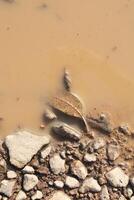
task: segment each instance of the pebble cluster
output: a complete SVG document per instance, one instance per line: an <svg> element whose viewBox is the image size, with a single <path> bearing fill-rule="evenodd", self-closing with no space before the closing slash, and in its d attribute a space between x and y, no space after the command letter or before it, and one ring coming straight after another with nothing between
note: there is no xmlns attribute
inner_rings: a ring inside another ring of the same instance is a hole
<svg viewBox="0 0 134 200"><path fill-rule="evenodd" d="M122 130L115 130L108 137L96 136L94 133L85 135L65 124L61 123L55 125L52 127L54 134L62 135L63 140L59 142L50 142L50 138L47 136L38 136L33 134L28 131L20 131L6 137L4 141L1 141L0 148L0 199L4 200L8 199L13 200L34 200L38 199L51 200L89 200L87 199L96 200L112 200L110 199L119 200L134 200L134 167L133 163L134 157L134 150L127 147L128 134L124 134ZM129 157L125 156L129 154Z"/></svg>

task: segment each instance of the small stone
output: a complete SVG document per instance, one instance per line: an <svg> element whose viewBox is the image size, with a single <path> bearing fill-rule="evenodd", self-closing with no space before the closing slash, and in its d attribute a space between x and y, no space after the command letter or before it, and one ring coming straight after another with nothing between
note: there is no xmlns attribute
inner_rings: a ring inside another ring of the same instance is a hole
<svg viewBox="0 0 134 200"><path fill-rule="evenodd" d="M49 200L71 200L71 199L68 195L61 191L57 191L53 193L52 198L51 196Z"/></svg>
<svg viewBox="0 0 134 200"><path fill-rule="evenodd" d="M62 181L58 181L58 180L54 182L55 187L59 188L60 189L64 187L64 183Z"/></svg>
<svg viewBox="0 0 134 200"><path fill-rule="evenodd" d="M62 159L58 153L56 153L52 156L54 157L51 157L49 163L50 161L50 167L53 173L56 174L57 174L65 172L65 160Z"/></svg>
<svg viewBox="0 0 134 200"><path fill-rule="evenodd" d="M90 142L90 139L87 137L85 136L81 138L80 143L80 147L82 150L86 149L86 148Z"/></svg>
<svg viewBox="0 0 134 200"><path fill-rule="evenodd" d="M23 200L27 199L27 197L24 191L22 190L21 189L17 195L15 200Z"/></svg>
<svg viewBox="0 0 134 200"><path fill-rule="evenodd" d="M126 190L127 192L127 197L129 197L129 198L133 195L133 191L129 186Z"/></svg>
<svg viewBox="0 0 134 200"><path fill-rule="evenodd" d="M60 154L60 155L64 160L66 157L66 153L64 149Z"/></svg>
<svg viewBox="0 0 134 200"><path fill-rule="evenodd" d="M134 190L134 176L130 178L130 182L133 187Z"/></svg>
<svg viewBox="0 0 134 200"><path fill-rule="evenodd" d="M49 145L45 147L41 152L41 158L44 159L50 154L51 150L51 146Z"/></svg>
<svg viewBox="0 0 134 200"><path fill-rule="evenodd" d="M130 200L134 200L134 196L133 195L130 199Z"/></svg>
<svg viewBox="0 0 134 200"><path fill-rule="evenodd" d="M37 176L30 174L25 174L24 177L23 183L23 187L25 191L29 191L35 187L38 183L38 179Z"/></svg>
<svg viewBox="0 0 134 200"><path fill-rule="evenodd" d="M92 154L86 153L84 157L84 161L87 162L95 162L97 159L95 154Z"/></svg>
<svg viewBox="0 0 134 200"><path fill-rule="evenodd" d="M53 120L57 118L57 117L53 111L49 109L46 109L45 114L46 115L44 115L46 119L51 120Z"/></svg>
<svg viewBox="0 0 134 200"><path fill-rule="evenodd" d="M33 171L35 171L33 167L29 166L25 166L22 171L24 172L22 173L27 173L31 174L35 172Z"/></svg>
<svg viewBox="0 0 134 200"><path fill-rule="evenodd" d="M104 147L105 145L105 140L102 138L98 138L94 140L93 145L93 149L96 150L97 150Z"/></svg>
<svg viewBox="0 0 134 200"><path fill-rule="evenodd" d="M36 171L40 174L45 175L47 175L49 173L49 169L47 167L43 166L40 165Z"/></svg>
<svg viewBox="0 0 134 200"><path fill-rule="evenodd" d="M7 178L9 179L13 179L17 177L17 173L11 170L7 172Z"/></svg>
<svg viewBox="0 0 134 200"><path fill-rule="evenodd" d="M4 194L5 196L10 197L12 196L14 187L16 182L16 180L3 180L2 182L1 180L0 187L0 193Z"/></svg>
<svg viewBox="0 0 134 200"><path fill-rule="evenodd" d="M68 187L72 189L77 188L81 185L80 184L79 182L76 178L69 176L67 176L65 181L65 185Z"/></svg>
<svg viewBox="0 0 134 200"><path fill-rule="evenodd" d="M54 133L56 133L58 135L63 137L64 138L65 138L77 141L80 140L81 136L82 138L82 133L74 128L64 123L58 123L54 125L52 129L53 129Z"/></svg>
<svg viewBox="0 0 134 200"><path fill-rule="evenodd" d="M120 131L126 135L131 135L131 133L130 128L128 124L123 124L119 126L119 131Z"/></svg>
<svg viewBox="0 0 134 200"><path fill-rule="evenodd" d="M83 193L92 192L100 192L101 190L101 188L97 181L98 180L93 179L95 178L89 177L91 178L86 178L82 184L82 185L79 190L79 192L85 194Z"/></svg>
<svg viewBox="0 0 134 200"><path fill-rule="evenodd" d="M11 164L15 166L15 167L22 168L24 167L41 148L49 143L50 140L48 136L40 136L34 135L27 131L20 131L15 134L11 135L8 135L5 139L5 143L9 151L10 160Z"/></svg>
<svg viewBox="0 0 134 200"><path fill-rule="evenodd" d="M0 161L0 171L1 173L5 173L7 169L7 165L5 159L1 158Z"/></svg>
<svg viewBox="0 0 134 200"><path fill-rule="evenodd" d="M100 196L100 200L110 200L110 198L107 186L105 184L102 188Z"/></svg>
<svg viewBox="0 0 134 200"><path fill-rule="evenodd" d="M120 150L119 146L118 146L114 144L109 144L107 148L107 153L109 160L113 161L117 159L118 158L120 154Z"/></svg>
<svg viewBox="0 0 134 200"><path fill-rule="evenodd" d="M43 195L41 191L37 190L33 196L32 195L31 199L34 200L42 199Z"/></svg>
<svg viewBox="0 0 134 200"><path fill-rule="evenodd" d="M124 172L121 168L117 167L113 169L106 174L106 177L109 183L114 187L126 187L128 185L129 179L129 178Z"/></svg>
<svg viewBox="0 0 134 200"><path fill-rule="evenodd" d="M78 160L76 160L72 162L71 165L71 172L75 175L80 179L85 179L87 175L87 169L84 164L80 161Z"/></svg>

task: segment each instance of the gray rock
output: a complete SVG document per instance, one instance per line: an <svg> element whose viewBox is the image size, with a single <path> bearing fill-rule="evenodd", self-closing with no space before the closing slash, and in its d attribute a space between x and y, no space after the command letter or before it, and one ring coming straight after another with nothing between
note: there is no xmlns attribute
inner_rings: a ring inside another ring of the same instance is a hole
<svg viewBox="0 0 134 200"><path fill-rule="evenodd" d="M41 152L41 158L44 159L50 154L51 150L51 146L49 145L45 147Z"/></svg>
<svg viewBox="0 0 134 200"><path fill-rule="evenodd" d="M70 168L71 166L71 170L72 174L73 174L79 178L80 179L85 179L87 175L87 169L84 164L80 161L78 160L76 160L72 162Z"/></svg>
<svg viewBox="0 0 134 200"><path fill-rule="evenodd" d="M100 192L101 190L101 188L97 181L98 180L93 179L95 178L89 177L91 178L86 178L83 182L79 190L80 193L95 192Z"/></svg>
<svg viewBox="0 0 134 200"><path fill-rule="evenodd" d="M107 148L107 153L109 160L113 161L117 159L118 158L120 154L120 150L119 146L118 146L114 144L109 144Z"/></svg>
<svg viewBox="0 0 134 200"><path fill-rule="evenodd" d="M77 188L81 185L80 184L79 182L76 178L69 176L67 176L65 181L65 185L68 187L72 189Z"/></svg>
<svg viewBox="0 0 134 200"><path fill-rule="evenodd" d="M43 195L43 193L41 191L37 190L33 196L32 195L31 199L34 200L42 199Z"/></svg>
<svg viewBox="0 0 134 200"><path fill-rule="evenodd" d="M104 139L102 138L98 138L94 140L93 145L93 149L96 150L97 150L104 147L105 145L106 144Z"/></svg>
<svg viewBox="0 0 134 200"><path fill-rule="evenodd" d="M16 180L3 180L2 182L1 180L0 187L0 193L4 194L5 196L10 197L12 196L14 187L16 182Z"/></svg>
<svg viewBox="0 0 134 200"><path fill-rule="evenodd" d="M129 181L129 177L125 174L121 168L117 167L113 169L106 174L106 177L109 183L114 187L125 187L127 186Z"/></svg>
<svg viewBox="0 0 134 200"><path fill-rule="evenodd" d="M50 167L53 173L56 174L62 173L65 172L65 160L62 159L58 153L56 153L52 156L54 157L51 157L49 163L50 163Z"/></svg>
<svg viewBox="0 0 134 200"><path fill-rule="evenodd" d="M15 134L7 136L5 140L5 143L9 151L10 160L11 164L19 168L23 168L32 158L41 148L49 143L49 137L45 136L40 136L34 135L29 132L25 131L20 131Z"/></svg>
<svg viewBox="0 0 134 200"><path fill-rule="evenodd" d="M17 195L16 198L16 200L23 200L27 199L27 196L23 190L20 190Z"/></svg>
<svg viewBox="0 0 134 200"><path fill-rule="evenodd" d="M89 162L95 162L97 159L95 154L92 154L86 153L84 157L84 161Z"/></svg>
<svg viewBox="0 0 134 200"><path fill-rule="evenodd" d="M58 123L53 126L53 130L56 134L65 138L72 139L76 141L80 140L80 139L82 135L82 133L70 126L64 123Z"/></svg>
<svg viewBox="0 0 134 200"><path fill-rule="evenodd" d="M110 200L110 198L107 186L105 184L102 188L100 196L100 200Z"/></svg>
<svg viewBox="0 0 134 200"><path fill-rule="evenodd" d="M68 195L61 191L57 191L53 193L55 194L52 195L52 198L51 196L49 200L71 200L71 199Z"/></svg>
<svg viewBox="0 0 134 200"><path fill-rule="evenodd" d="M58 181L58 180L54 182L55 187L59 188L60 189L64 187L64 183L62 181Z"/></svg>
<svg viewBox="0 0 134 200"><path fill-rule="evenodd" d="M36 175L30 174L25 174L24 177L23 183L23 187L25 191L29 191L35 187L38 183L38 179Z"/></svg>
<svg viewBox="0 0 134 200"><path fill-rule="evenodd" d="M17 177L17 173L14 171L11 170L7 172L7 178L9 179L13 179Z"/></svg>

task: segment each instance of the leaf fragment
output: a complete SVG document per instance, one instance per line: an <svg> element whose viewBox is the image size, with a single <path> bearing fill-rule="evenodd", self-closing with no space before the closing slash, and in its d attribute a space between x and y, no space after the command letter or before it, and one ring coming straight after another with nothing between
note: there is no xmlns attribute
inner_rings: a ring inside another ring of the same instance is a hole
<svg viewBox="0 0 134 200"><path fill-rule="evenodd" d="M67 92L63 93L65 94L59 95L57 96L52 98L50 102L50 105L54 108L70 116L75 117L80 119L84 122L86 129L87 132L89 132L88 124L87 123L85 117L84 119L83 109L82 109L83 107L81 102L78 97L71 93Z"/></svg>

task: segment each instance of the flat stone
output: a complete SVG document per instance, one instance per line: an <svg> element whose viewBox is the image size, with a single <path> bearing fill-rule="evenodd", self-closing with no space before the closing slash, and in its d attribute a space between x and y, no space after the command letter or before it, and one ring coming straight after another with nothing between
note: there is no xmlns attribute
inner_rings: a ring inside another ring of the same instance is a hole
<svg viewBox="0 0 134 200"><path fill-rule="evenodd" d="M100 192L101 190L101 188L96 179L95 179L91 177L90 178L86 178L83 182L82 185L79 190L80 193L95 192Z"/></svg>
<svg viewBox="0 0 134 200"><path fill-rule="evenodd" d="M5 143L9 151L10 160L11 164L19 168L23 168L32 158L42 147L48 144L50 140L48 136L40 136L34 135L27 131L20 131L15 134L7 136L5 139Z"/></svg>
<svg viewBox="0 0 134 200"><path fill-rule="evenodd" d="M16 200L23 200L27 199L27 196L23 190L20 190L17 195L16 198Z"/></svg>
<svg viewBox="0 0 134 200"><path fill-rule="evenodd" d="M35 172L34 168L30 166L25 166L22 171L24 172L22 173L26 173L31 174Z"/></svg>
<svg viewBox="0 0 134 200"><path fill-rule="evenodd" d="M25 191L29 191L35 187L38 183L39 180L38 179L36 175L30 174L25 174L24 177L23 183L23 187Z"/></svg>
<svg viewBox="0 0 134 200"><path fill-rule="evenodd" d="M67 176L65 181L65 185L68 187L72 189L77 188L81 185L80 184L79 182L76 178L69 176Z"/></svg>
<svg viewBox="0 0 134 200"><path fill-rule="evenodd" d="M16 180L3 180L2 182L1 180L0 187L0 193L4 194L5 196L10 197L12 196L14 187L16 182Z"/></svg>
<svg viewBox="0 0 134 200"><path fill-rule="evenodd" d="M32 195L31 199L34 200L42 199L43 195L43 193L41 191L37 190L33 196Z"/></svg>
<svg viewBox="0 0 134 200"><path fill-rule="evenodd" d="M110 198L107 186L105 184L102 188L100 196L100 200L110 200Z"/></svg>
<svg viewBox="0 0 134 200"><path fill-rule="evenodd" d="M89 162L95 162L97 159L95 154L92 154L86 153L84 157L84 161Z"/></svg>
<svg viewBox="0 0 134 200"><path fill-rule="evenodd" d="M51 196L49 200L71 200L71 199L68 195L61 191L57 191L53 193L55 194L52 195L52 198Z"/></svg>
<svg viewBox="0 0 134 200"><path fill-rule="evenodd" d="M64 187L64 183L61 181L56 180L54 183L55 187L59 188L60 189Z"/></svg>
<svg viewBox="0 0 134 200"><path fill-rule="evenodd" d="M44 159L50 154L51 150L51 146L49 145L44 148L43 149L41 152L41 158Z"/></svg>
<svg viewBox="0 0 134 200"><path fill-rule="evenodd" d="M109 160L113 161L117 159L119 157L120 153L120 149L118 145L113 144L109 144L107 148L107 153Z"/></svg>
<svg viewBox="0 0 134 200"><path fill-rule="evenodd" d="M82 138L82 133L74 128L64 123L58 123L54 125L52 129L53 129L54 133L55 133L60 136L64 138L65 138L77 141L80 140L81 136Z"/></svg>
<svg viewBox="0 0 134 200"><path fill-rule="evenodd" d="M13 179L17 177L17 173L14 171L11 170L7 172L7 178L9 179Z"/></svg>
<svg viewBox="0 0 134 200"><path fill-rule="evenodd" d="M80 161L78 160L76 160L72 162L70 168L71 166L71 170L72 174L76 175L79 179L85 179L87 175L87 169L84 164Z"/></svg>
<svg viewBox="0 0 134 200"><path fill-rule="evenodd" d="M129 179L129 178L120 167L117 167L113 169L106 174L106 177L109 183L114 187L126 187L128 185Z"/></svg>
<svg viewBox="0 0 134 200"><path fill-rule="evenodd" d="M51 157L49 163L50 161L50 167L53 173L56 174L57 174L65 172L65 160L62 159L58 153L56 153L52 156L54 157Z"/></svg>

